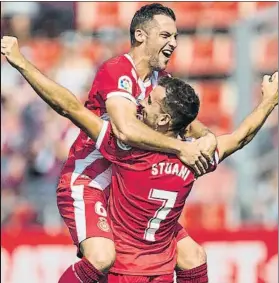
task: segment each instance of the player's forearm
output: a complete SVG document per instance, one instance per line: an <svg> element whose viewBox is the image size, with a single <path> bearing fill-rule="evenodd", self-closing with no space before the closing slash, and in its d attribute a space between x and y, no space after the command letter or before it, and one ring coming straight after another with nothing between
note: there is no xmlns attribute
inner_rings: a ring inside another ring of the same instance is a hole
<svg viewBox="0 0 279 283"><path fill-rule="evenodd" d="M80 102L76 98L70 91L56 83L44 75L33 65L29 61L23 57L22 63L20 66L16 66L17 69L28 82L38 95L57 112L62 115L66 116L69 111L78 107L80 107Z"/></svg>
<svg viewBox="0 0 279 283"><path fill-rule="evenodd" d="M95 115L89 110L82 105L81 103L70 91L49 79L38 70L29 62L25 58L20 67L16 67L19 71L29 83L38 95L53 109L59 114L68 118L77 126L88 134L88 136L94 140L97 139L102 127L103 123L101 119Z"/></svg>
<svg viewBox="0 0 279 283"><path fill-rule="evenodd" d="M114 132L119 139L125 143L135 147L141 148L141 149L157 151L168 153L179 154L182 142L176 139L168 137L160 133L153 130L139 120L136 117L129 120L125 126L119 131L116 126L112 123Z"/></svg>
<svg viewBox="0 0 279 283"><path fill-rule="evenodd" d="M215 135L209 130L211 129L207 128L204 124L203 125L200 121L196 120L192 122L188 128L186 134L188 137L192 137L196 139L207 135L210 134Z"/></svg>
<svg viewBox="0 0 279 283"><path fill-rule="evenodd" d="M275 104L273 100L264 100L255 109L241 124L232 134L228 135L221 136L217 138L220 157L220 161L224 159L236 151L242 148L248 144L254 138L265 122L268 117L275 107Z"/></svg>
<svg viewBox="0 0 279 283"><path fill-rule="evenodd" d="M273 110L275 106L273 102L269 100L265 100L243 121L239 127L233 134L238 142L239 148L241 148L246 145L252 140L263 125L266 120L270 114Z"/></svg>

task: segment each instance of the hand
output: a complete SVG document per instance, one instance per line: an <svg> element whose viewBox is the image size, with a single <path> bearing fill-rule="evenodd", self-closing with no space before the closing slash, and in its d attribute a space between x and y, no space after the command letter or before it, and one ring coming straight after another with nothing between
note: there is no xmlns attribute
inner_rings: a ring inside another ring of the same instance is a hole
<svg viewBox="0 0 279 283"><path fill-rule="evenodd" d="M1 38L1 54L5 56L8 61L13 67L18 68L22 68L24 65L25 59L23 55L21 54L19 49L18 42L17 38L9 36L3 36L5 37Z"/></svg>
<svg viewBox="0 0 279 283"><path fill-rule="evenodd" d="M183 144L178 155L178 158L185 164L193 169L194 172L196 177L202 176L202 175L206 173L208 168L209 168L209 163L213 162L212 158L208 156L208 153L203 154L200 149L200 148L204 141L201 141L203 142L196 140L198 141L192 142L183 142Z"/></svg>
<svg viewBox="0 0 279 283"><path fill-rule="evenodd" d="M217 140L214 134L210 133L207 134L207 135L200 138L195 141L197 144L201 152L201 153L206 160L211 163L214 162L214 154L216 150L217 146ZM207 164L207 170L209 167L207 162Z"/></svg>
<svg viewBox="0 0 279 283"><path fill-rule="evenodd" d="M262 88L262 93L263 97L262 98L263 100L267 100L274 104L274 106L278 105L278 72L276 72L271 76L266 75L263 77Z"/></svg>

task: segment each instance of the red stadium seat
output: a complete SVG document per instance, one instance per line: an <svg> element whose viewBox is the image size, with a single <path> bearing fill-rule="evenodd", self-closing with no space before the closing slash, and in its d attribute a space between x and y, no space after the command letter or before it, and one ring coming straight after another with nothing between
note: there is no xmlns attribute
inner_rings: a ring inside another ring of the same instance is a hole
<svg viewBox="0 0 279 283"><path fill-rule="evenodd" d="M76 24L78 29L88 31L92 30L94 28L98 28L102 27L109 26L113 27L118 25L118 2L78 2L76 5Z"/></svg>
<svg viewBox="0 0 279 283"><path fill-rule="evenodd" d="M195 87L199 95L201 103L200 112L198 118L207 125L211 126L215 126L219 128L219 132L217 133L222 133L227 132L231 130L232 122L232 118L229 112L222 104L223 97L227 93L223 93L225 89L224 87L225 83L218 82L206 82L197 84Z"/></svg>
<svg viewBox="0 0 279 283"><path fill-rule="evenodd" d="M95 63L100 59L102 55L102 51L103 47L101 43L98 41L96 40L92 41L94 40L86 42L81 46L81 51L83 56L91 60L93 65Z"/></svg>
<svg viewBox="0 0 279 283"><path fill-rule="evenodd" d="M192 63L190 67L191 74L201 74L210 73L214 72L213 55L214 50L213 49L214 47L212 38L202 37L195 37L197 38L193 38L193 58Z"/></svg>
<svg viewBox="0 0 279 283"><path fill-rule="evenodd" d="M253 54L256 69L261 72L267 72L265 71L271 72L277 69L278 69L278 37L273 37L271 38L259 38L255 44L257 47Z"/></svg>
<svg viewBox="0 0 279 283"><path fill-rule="evenodd" d="M211 203L205 204L207 203L187 203L184 209L179 221L184 227L188 227L192 230L204 229L208 230L212 230L221 229L225 228L226 216L226 209L225 204Z"/></svg>
<svg viewBox="0 0 279 283"><path fill-rule="evenodd" d="M232 71L234 64L234 59L233 48L232 39L230 36L226 35L215 35L213 41L213 60L212 71L214 71L218 73L229 73Z"/></svg>
<svg viewBox="0 0 279 283"><path fill-rule="evenodd" d="M234 61L233 56L232 40L229 36L225 35L218 35L213 37L203 37L185 36L181 36L178 41L178 46L171 59L168 68L169 72L175 72L180 73L184 75L196 75L201 74L228 73L232 70Z"/></svg>
<svg viewBox="0 0 279 283"><path fill-rule="evenodd" d="M118 2L118 14L119 24L123 29L127 29L127 32L130 26L132 18L136 11L139 9L141 2Z"/></svg>
<svg viewBox="0 0 279 283"><path fill-rule="evenodd" d="M202 7L203 2L173 2L168 5L168 6L173 9L176 15L177 23L177 27L180 28L194 28L197 24L198 23Z"/></svg>
<svg viewBox="0 0 279 283"><path fill-rule="evenodd" d="M99 27L102 26L106 26L110 25L114 26L118 24L118 3L116 2L97 2L97 15L98 15L97 20L94 25Z"/></svg>
<svg viewBox="0 0 279 283"><path fill-rule="evenodd" d="M32 56L35 64L40 70L45 71L46 71L55 65L59 59L61 55L62 51L62 47L59 41L54 40L56 39L51 39L39 38L41 39L36 39L30 43L30 47L32 48Z"/></svg>
<svg viewBox="0 0 279 283"><path fill-rule="evenodd" d="M257 9L259 10L271 7L277 5L278 7L278 2L262 1L261 2L257 2Z"/></svg>
<svg viewBox="0 0 279 283"><path fill-rule="evenodd" d="M201 16L200 21L202 21L203 26L205 26L223 28L229 27L238 17L238 2L204 2L203 10Z"/></svg>

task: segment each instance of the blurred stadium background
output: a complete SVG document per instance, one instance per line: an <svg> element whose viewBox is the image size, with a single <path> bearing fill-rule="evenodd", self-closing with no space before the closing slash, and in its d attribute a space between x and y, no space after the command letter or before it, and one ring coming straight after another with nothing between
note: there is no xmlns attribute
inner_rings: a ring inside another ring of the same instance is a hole
<svg viewBox="0 0 279 283"><path fill-rule="evenodd" d="M79 130L65 119L60 117L45 105L16 71L14 71L1 55L1 237L1 282L6 283L32 283L57 282L60 274L75 258L75 249L72 245L67 230L58 213L55 193L57 178L70 146ZM257 138L244 150L220 166L216 172L198 180L188 200L181 221L196 240L204 245L208 254L210 283L278 283L278 228L278 118L276 109ZM233 129L253 107L260 96L261 76L266 73L270 74L278 69L278 2L164 2L175 10L180 35L179 45L168 68L173 74L190 82L198 89L202 103L199 118L217 134L225 133ZM101 63L112 56L123 53L129 49L129 25L134 12L145 2L1 2L1 35L12 35L18 37L22 52L42 71L59 83L68 88L81 100L85 100L96 70Z"/></svg>

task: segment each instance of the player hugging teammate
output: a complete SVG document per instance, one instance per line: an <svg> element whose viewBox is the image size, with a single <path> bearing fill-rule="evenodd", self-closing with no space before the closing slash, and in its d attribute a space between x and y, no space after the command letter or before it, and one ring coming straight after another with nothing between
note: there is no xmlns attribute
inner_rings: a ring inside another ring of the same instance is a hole
<svg viewBox="0 0 279 283"><path fill-rule="evenodd" d="M110 59L101 66L96 75L85 108L69 91L47 78L20 54L16 38L4 37L1 41L1 52L14 67L19 70L34 89L54 110L72 120L82 130L70 150L68 158L61 173L57 193L57 201L60 213L68 227L81 259L66 270L60 279L59 283L92 282L101 282L110 268L109 282L161 282L168 283L173 282L173 272L176 268L177 282L208 282L205 252L187 233L177 222L186 199L196 178L204 173L214 170L218 163L250 141L255 135L278 102L278 73L273 74L271 83L266 75L263 81L263 98L260 104L232 134L216 137L198 122L194 122L199 110L199 100L193 88L179 79L169 77L164 71L171 55L177 44L176 40L177 32L173 10L158 4L151 4L141 8L135 15L130 26L132 48L129 53ZM191 124L190 134L198 139L193 142L184 142L177 138L177 134L185 130ZM143 121L137 120L137 105L141 103ZM109 117L111 122L103 121ZM218 158L216 148L218 142ZM108 189L110 201L108 205Z"/></svg>

